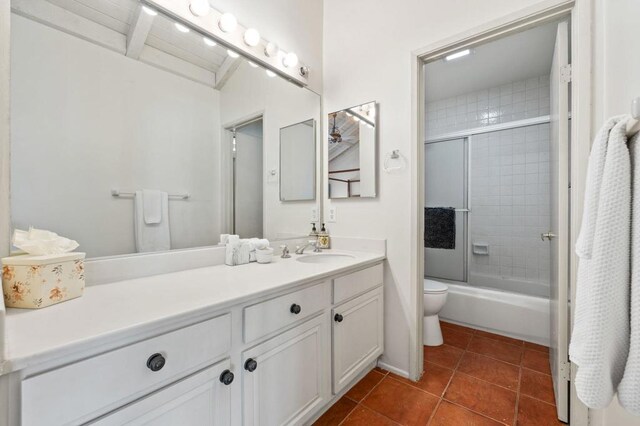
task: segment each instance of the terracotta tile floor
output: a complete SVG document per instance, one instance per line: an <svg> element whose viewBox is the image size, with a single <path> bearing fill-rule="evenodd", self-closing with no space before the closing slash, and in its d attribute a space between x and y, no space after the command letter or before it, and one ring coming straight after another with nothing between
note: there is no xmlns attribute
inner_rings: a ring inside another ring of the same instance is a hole
<svg viewBox="0 0 640 426"><path fill-rule="evenodd" d="M548 359L548 348L514 339L443 322L442 327L445 344L438 347L425 347L424 362L425 374L419 382L413 382L378 368L369 373L340 399L317 421L314 425L436 425L440 426L493 425L532 425L539 426L562 425L557 419Z"/></svg>

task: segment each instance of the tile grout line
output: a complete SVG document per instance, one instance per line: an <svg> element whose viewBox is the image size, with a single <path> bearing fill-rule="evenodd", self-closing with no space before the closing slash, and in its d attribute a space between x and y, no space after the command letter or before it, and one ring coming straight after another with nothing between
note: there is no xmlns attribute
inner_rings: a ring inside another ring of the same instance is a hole
<svg viewBox="0 0 640 426"><path fill-rule="evenodd" d="M513 422L514 426L517 426L519 405L521 393L522 371L522 364L519 369L518 383L516 397L515 409Z"/></svg>

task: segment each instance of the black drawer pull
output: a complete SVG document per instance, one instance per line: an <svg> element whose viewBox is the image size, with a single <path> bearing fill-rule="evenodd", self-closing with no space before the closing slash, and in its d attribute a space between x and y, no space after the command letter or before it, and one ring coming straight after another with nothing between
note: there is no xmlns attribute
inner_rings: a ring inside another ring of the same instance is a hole
<svg viewBox="0 0 640 426"><path fill-rule="evenodd" d="M293 303L290 308L290 312L297 315L298 314L301 312L301 306L297 304Z"/></svg>
<svg viewBox="0 0 640 426"><path fill-rule="evenodd" d="M339 323L343 321L343 316L341 314L337 313L336 313L334 317L334 320Z"/></svg>
<svg viewBox="0 0 640 426"><path fill-rule="evenodd" d="M219 381L225 385L229 385L233 382L234 378L234 374L229 370L224 370L221 374L219 379L221 380Z"/></svg>
<svg viewBox="0 0 640 426"><path fill-rule="evenodd" d="M155 372L161 370L164 366L166 362L166 361L162 354L158 353L155 353L148 358L147 362L147 366L150 370Z"/></svg>
<svg viewBox="0 0 640 426"><path fill-rule="evenodd" d="M247 359L244 365L245 370L252 372L256 370L258 363L257 365L257 361L252 358L248 358L250 359Z"/></svg>

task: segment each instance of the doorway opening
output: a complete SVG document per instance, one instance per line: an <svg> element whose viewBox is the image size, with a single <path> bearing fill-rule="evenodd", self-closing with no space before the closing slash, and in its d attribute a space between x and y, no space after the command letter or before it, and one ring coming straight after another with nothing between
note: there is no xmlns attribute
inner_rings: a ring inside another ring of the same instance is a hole
<svg viewBox="0 0 640 426"><path fill-rule="evenodd" d="M482 336L472 333L470 339L480 341L488 336L521 352L516 363L522 367L525 352L541 345L550 348L544 371L536 371L553 384L554 399L542 401L555 407L559 420L568 421L569 378L568 373L568 331L570 188L569 140L570 70L569 22L567 15L494 37L426 58L421 70L423 111L419 174L421 181L419 198L422 202L424 223L422 255L418 257L424 272L424 294L425 312L434 308L428 299L435 290L442 293L442 283L448 287L448 299L439 313L442 320L492 334ZM425 316L424 341L434 325Z"/></svg>

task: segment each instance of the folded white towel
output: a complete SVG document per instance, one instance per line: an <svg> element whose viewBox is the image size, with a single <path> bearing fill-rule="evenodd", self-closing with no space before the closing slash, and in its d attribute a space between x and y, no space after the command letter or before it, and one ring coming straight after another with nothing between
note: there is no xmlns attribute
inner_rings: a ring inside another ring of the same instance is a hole
<svg viewBox="0 0 640 426"><path fill-rule="evenodd" d="M159 223L148 224L145 219L145 211L143 191L136 191L134 199L134 233L136 252L146 252L163 251L170 250L171 246L170 229L168 206L168 193L161 193L161 210L160 217L161 219Z"/></svg>
<svg viewBox="0 0 640 426"><path fill-rule="evenodd" d="M623 377L618 388L618 398L621 405L628 411L640 417L640 134L636 134L629 142L629 147L631 159L632 182L631 245L631 277L630 300L630 346Z"/></svg>
<svg viewBox="0 0 640 426"><path fill-rule="evenodd" d="M239 240L229 241L226 246L225 261L225 265L233 266L245 264L249 263L250 259L250 250L251 246L248 240L242 239L237 239Z"/></svg>
<svg viewBox="0 0 640 426"><path fill-rule="evenodd" d="M569 353L572 361L578 365L575 384L578 397L590 408L599 409L608 406L623 375L629 346L629 299L630 265L631 173L629 151L626 144L626 118L617 117L607 122L594 141L588 171L584 218L576 251L579 257L574 325Z"/></svg>
<svg viewBox="0 0 640 426"><path fill-rule="evenodd" d="M169 195L166 192L155 190L142 189L144 220L147 225L158 224L162 221L162 212L163 198Z"/></svg>

